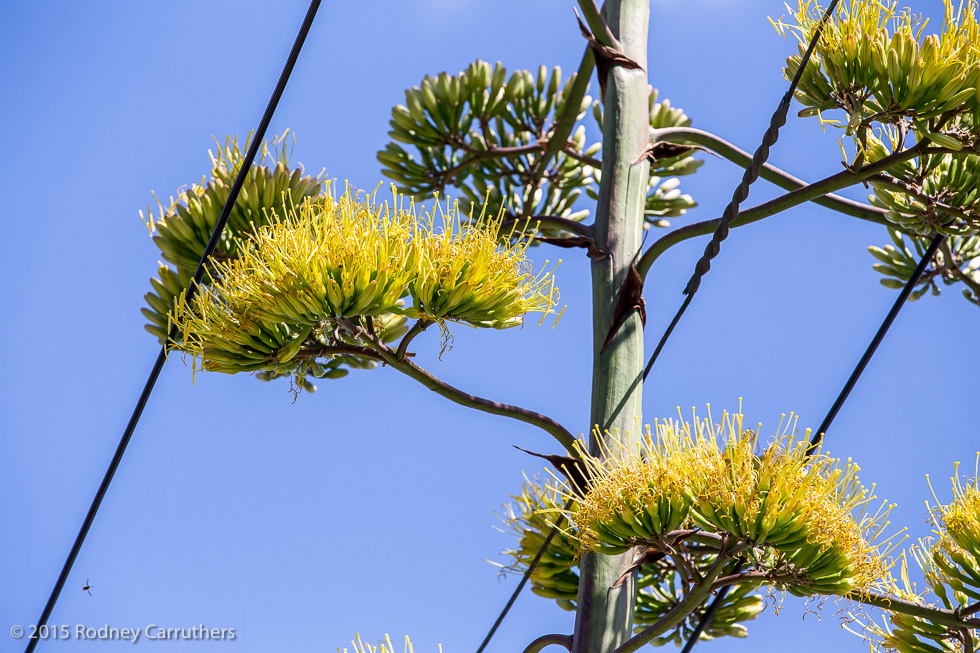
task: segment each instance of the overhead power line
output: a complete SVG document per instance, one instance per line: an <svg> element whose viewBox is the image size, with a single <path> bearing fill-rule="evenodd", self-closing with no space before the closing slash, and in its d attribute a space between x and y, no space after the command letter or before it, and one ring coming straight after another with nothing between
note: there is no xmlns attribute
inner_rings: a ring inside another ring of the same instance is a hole
<svg viewBox="0 0 980 653"><path fill-rule="evenodd" d="M819 448L824 436L883 338L914 288L922 274L944 240L944 236L936 234L922 258L888 313L824 419L812 437L805 455L810 456ZM699 640L701 634L724 599L732 586L728 585L721 588L713 601L702 616L681 652L689 653ZM739 573L744 566L744 560L740 560L733 569L733 574Z"/></svg>
<svg viewBox="0 0 980 653"><path fill-rule="evenodd" d="M721 243L728 237L732 221L738 216L740 204L747 199L750 186L758 179L761 169L768 159L771 146L777 142L780 128L785 125L788 110L803 74L822 33L824 26L831 16L839 0L832 0L816 29L802 57L798 68L787 90L771 118L770 125L763 137L762 142L753 155L752 159L722 216L702 256L695 265L695 270L683 292L686 297L666 329L644 369L642 379L646 379L671 334L690 304L705 274L709 271L711 260L717 256L720 251Z"/></svg>
<svg viewBox="0 0 980 653"><path fill-rule="evenodd" d="M193 282L189 284L184 296L186 302L190 302L203 278L206 262L214 252L223 229L228 220L249 171L305 41L320 4L320 0L312 0L268 104L256 130L222 211L194 274ZM46 625L117 469L153 390L167 357L167 344L177 336L176 325L171 325L166 343L162 347L151 370L127 425L84 520L53 589L36 625L38 631ZM25 653L32 653L41 639L31 638L28 643Z"/></svg>

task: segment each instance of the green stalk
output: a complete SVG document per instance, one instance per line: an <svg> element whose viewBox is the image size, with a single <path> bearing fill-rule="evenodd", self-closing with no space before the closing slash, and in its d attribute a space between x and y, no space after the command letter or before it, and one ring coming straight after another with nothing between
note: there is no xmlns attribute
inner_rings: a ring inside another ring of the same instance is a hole
<svg viewBox="0 0 980 653"><path fill-rule="evenodd" d="M591 424L599 427L600 434L593 433L589 443L591 454L598 455L616 440L624 440L638 441L636 421L641 418L641 378L643 363L642 326L635 312L628 318L605 351L601 351L613 319L616 301L630 266L640 247L649 165L645 160L635 165L649 142L648 83L645 71L649 14L649 0L608 0L605 13L607 22L626 55L644 68L639 71L616 66L608 72L604 108L602 175L594 229L596 244L610 256L592 263L594 352ZM630 563L629 553L619 556L585 555L580 563L581 577L572 653L609 653L631 637L636 588L635 576L618 587L611 588Z"/></svg>

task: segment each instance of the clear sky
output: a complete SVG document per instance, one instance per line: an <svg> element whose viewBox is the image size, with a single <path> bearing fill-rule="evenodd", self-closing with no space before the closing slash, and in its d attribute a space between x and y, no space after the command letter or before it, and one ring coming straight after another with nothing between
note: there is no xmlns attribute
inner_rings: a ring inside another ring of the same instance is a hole
<svg viewBox="0 0 980 653"><path fill-rule="evenodd" d="M293 402L286 383L262 383L247 376L196 375L175 356L166 367L51 620L51 624L236 628L235 642L139 642L153 651L333 651L360 632L369 640L411 634L418 651L473 652L515 585L487 563L514 542L496 531L494 513L538 463L510 446L556 451L548 436L527 425L462 409L388 369L355 372ZM0 159L0 244L5 278L0 339L4 344L0 382L0 653L24 648L6 630L36 621L159 348L139 313L159 256L136 212L206 174L212 136L246 135L258 121L307 6L305 1L115 2L5 2L0 5L0 118L8 153ZM884 228L810 206L734 231L645 387L644 419L711 404L715 412L743 401L747 421L774 427L783 412L797 411L801 426L817 426L896 295L880 285L866 246L888 242ZM311 169L367 189L382 181L374 153L386 143L389 111L425 74L461 70L474 59L500 60L510 69L559 65L570 74L584 50L569 0L433 0L337 4L324 2L269 133L291 128L298 138L294 157ZM977 424L978 310L953 290L907 305L828 436L831 453L859 462L863 479L899 505L892 517L915 537L926 535L927 473L945 500L954 461L972 462L980 440ZM650 81L702 127L754 150L785 87L780 65L797 45L777 35L766 19L786 11L778 0L653 0L650 57ZM567 310L558 326L485 333L456 326L454 348L439 361L437 333L416 340L421 364L468 391L548 413L575 432L587 431L591 358L588 260L577 250L562 250L558 281ZM778 617L770 610L750 626L750 640L706 643L704 651L773 650L789 636L798 651L867 650L840 627L833 603L806 617L803 603L788 597ZM837 133L823 134L816 120L792 119L772 154L772 162L810 181L840 170ZM674 248L655 265L647 283L647 347L651 348L675 310L704 239ZM529 593L520 598L490 650L516 652L539 634L571 631L574 616ZM742 170L708 156L706 166L682 185L701 205L675 224L719 216ZM93 650L75 639L41 644L39 651ZM760 181L746 205L775 196L772 188ZM914 7L939 17L942 3L930 0ZM97 650L129 650L130 642L101 642ZM556 252L537 249L539 263Z"/></svg>

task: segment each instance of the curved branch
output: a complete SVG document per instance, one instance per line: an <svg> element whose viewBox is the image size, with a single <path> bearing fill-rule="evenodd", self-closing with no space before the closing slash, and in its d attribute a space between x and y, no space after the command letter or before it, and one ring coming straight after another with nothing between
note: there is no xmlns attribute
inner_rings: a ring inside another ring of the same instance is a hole
<svg viewBox="0 0 980 653"><path fill-rule="evenodd" d="M702 146L742 167L748 167L751 162L751 155L721 138L707 131L684 127L674 127L651 130L651 138L655 141L677 143L689 143ZM817 204L857 218L879 222L886 212L882 209L835 195L826 195L812 200ZM762 178L784 189L790 191L807 186L806 182L766 162L759 173Z"/></svg>
<svg viewBox="0 0 980 653"><path fill-rule="evenodd" d="M539 637L532 642L525 648L523 653L537 653L549 645L559 645L570 651L572 650L572 636L568 635L550 634Z"/></svg>
<svg viewBox="0 0 980 653"><path fill-rule="evenodd" d="M729 559L722 551L717 558L715 562L700 584L694 586L686 596L654 624L639 633L615 649L612 653L631 653L638 650L654 638L659 636L668 630L677 626L695 610L710 596L712 591L711 586Z"/></svg>
<svg viewBox="0 0 980 653"><path fill-rule="evenodd" d="M582 153L573 147L564 147L561 151L569 157L600 171L602 164L600 160Z"/></svg>
<svg viewBox="0 0 980 653"><path fill-rule="evenodd" d="M519 231L527 228L537 223L543 225L557 228L590 238L592 237L592 230L591 225L586 225L569 219L556 216L544 215L536 215L520 218L514 217L508 218L502 221L499 231L503 232L509 229L513 225L515 231Z"/></svg>
<svg viewBox="0 0 980 653"><path fill-rule="evenodd" d="M372 348L354 345L342 344L328 345L302 349L296 354L295 358L312 359L323 357L331 357L335 355L354 355L363 357L378 361L383 361L382 357Z"/></svg>
<svg viewBox="0 0 980 653"><path fill-rule="evenodd" d="M571 433L555 420L542 414L527 409L482 398L463 391L437 378L408 359L402 359L380 339L358 327L346 319L341 319L341 324L369 344L386 364L414 379L429 389L458 404L492 414L504 416L536 426L549 433L564 446L570 455L577 456L574 446L576 439Z"/></svg>
<svg viewBox="0 0 980 653"><path fill-rule="evenodd" d="M857 592L850 592L843 597L851 600L884 609L889 611L926 619L933 623L953 628L980 628L980 619L967 618L961 615L957 615L956 611L934 607L895 597L890 597L872 592L865 593Z"/></svg>
<svg viewBox="0 0 980 653"><path fill-rule="evenodd" d="M740 212L731 223L731 227L742 226L776 214L808 201L815 200L837 190L859 183L872 176L884 171L899 162L914 158L922 154L947 151L942 148L921 147L918 143L915 147L890 155L857 171L845 170L754 207ZM687 239L713 233L721 218L692 224L675 230L660 238L645 252L637 264L638 271L644 278L656 259L671 246ZM895 227L882 217L873 221Z"/></svg>

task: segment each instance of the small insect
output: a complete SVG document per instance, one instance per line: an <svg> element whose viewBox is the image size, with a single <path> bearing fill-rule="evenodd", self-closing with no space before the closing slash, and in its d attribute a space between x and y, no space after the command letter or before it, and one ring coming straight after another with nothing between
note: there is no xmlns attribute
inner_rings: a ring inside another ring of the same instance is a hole
<svg viewBox="0 0 980 653"><path fill-rule="evenodd" d="M93 595L92 594L91 590L93 586L90 583L89 579L86 579L86 583L82 588L82 590L87 592L91 597Z"/></svg>

